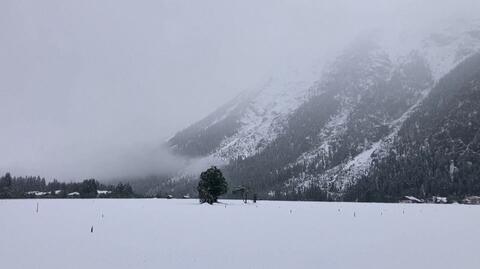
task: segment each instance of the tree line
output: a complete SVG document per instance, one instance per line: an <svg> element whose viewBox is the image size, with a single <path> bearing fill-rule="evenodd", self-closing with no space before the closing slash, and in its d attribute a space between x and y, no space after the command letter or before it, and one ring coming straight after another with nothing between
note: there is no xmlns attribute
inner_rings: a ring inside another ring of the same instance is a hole
<svg viewBox="0 0 480 269"><path fill-rule="evenodd" d="M103 184L94 179L87 179L80 182L73 182L67 183L54 180L47 183L45 179L38 176L12 177L10 173L6 173L4 176L0 177L0 199L19 198L38 198L42 197L47 198L65 198L69 197L90 198L128 198L139 197L134 192L130 184L119 183L115 185L112 184L108 185ZM36 195L35 192L40 192L42 195ZM99 190L106 191L99 193ZM70 196L67 194L75 194Z"/></svg>

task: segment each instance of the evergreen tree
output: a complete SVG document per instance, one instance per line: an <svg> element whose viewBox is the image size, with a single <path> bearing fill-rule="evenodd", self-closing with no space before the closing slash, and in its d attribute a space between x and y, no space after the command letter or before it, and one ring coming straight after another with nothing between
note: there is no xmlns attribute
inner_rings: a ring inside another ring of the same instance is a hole
<svg viewBox="0 0 480 269"><path fill-rule="evenodd" d="M98 183L97 183L95 179L87 179L89 180L84 180L81 185L80 192L81 196L87 198L93 198L97 196Z"/></svg>
<svg viewBox="0 0 480 269"><path fill-rule="evenodd" d="M217 167L213 166L205 171L201 173L200 178L197 189L199 195L200 203L206 203L212 204L218 201L218 197L226 193L228 189L228 185L221 171Z"/></svg>

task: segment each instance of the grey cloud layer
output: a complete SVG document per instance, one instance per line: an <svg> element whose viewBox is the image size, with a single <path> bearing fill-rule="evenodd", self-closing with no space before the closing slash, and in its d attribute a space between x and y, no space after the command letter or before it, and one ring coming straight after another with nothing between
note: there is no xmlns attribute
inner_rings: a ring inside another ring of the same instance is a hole
<svg viewBox="0 0 480 269"><path fill-rule="evenodd" d="M41 1L8 0L0 2L0 125L2 129L0 140L0 172L10 171L15 174L38 174L67 180L88 177L103 178L162 172L181 165L181 160L176 159L160 148L160 144L176 131L201 118L242 90L252 88L280 67L307 63L313 59L319 59L343 46L358 33L370 28L381 27L393 30L398 27L427 28L446 20L468 19L477 16L480 5L476 0L414 1L352 0L330 1L211 1L77 1L53 0Z"/></svg>

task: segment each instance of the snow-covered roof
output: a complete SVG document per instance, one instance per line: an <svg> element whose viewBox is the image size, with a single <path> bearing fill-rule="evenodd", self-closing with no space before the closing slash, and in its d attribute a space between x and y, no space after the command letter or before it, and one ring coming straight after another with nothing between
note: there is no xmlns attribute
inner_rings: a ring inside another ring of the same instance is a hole
<svg viewBox="0 0 480 269"><path fill-rule="evenodd" d="M50 194L47 192L35 191L31 191L26 193L28 195L43 196Z"/></svg>
<svg viewBox="0 0 480 269"><path fill-rule="evenodd" d="M97 190L97 194L109 194L113 191L104 190Z"/></svg>
<svg viewBox="0 0 480 269"><path fill-rule="evenodd" d="M436 202L447 203L447 197L434 196L434 201Z"/></svg>
<svg viewBox="0 0 480 269"><path fill-rule="evenodd" d="M405 198L412 201L419 202L419 203L423 202L423 201L413 196L404 196L404 198Z"/></svg>
<svg viewBox="0 0 480 269"><path fill-rule="evenodd" d="M69 196L78 196L81 194L78 192L72 192L67 194Z"/></svg>

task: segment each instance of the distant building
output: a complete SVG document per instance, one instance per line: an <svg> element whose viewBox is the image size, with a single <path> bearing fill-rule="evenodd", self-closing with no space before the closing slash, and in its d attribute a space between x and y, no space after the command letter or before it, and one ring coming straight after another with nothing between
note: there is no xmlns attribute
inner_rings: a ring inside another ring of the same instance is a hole
<svg viewBox="0 0 480 269"><path fill-rule="evenodd" d="M190 199L190 195L188 194L186 195L185 196L184 194L183 199Z"/></svg>
<svg viewBox="0 0 480 269"><path fill-rule="evenodd" d="M55 195L58 195L62 193L64 191L62 190L56 190L54 191Z"/></svg>
<svg viewBox="0 0 480 269"><path fill-rule="evenodd" d="M464 204L480 204L480 196L470 196L466 197L463 201Z"/></svg>
<svg viewBox="0 0 480 269"><path fill-rule="evenodd" d="M107 195L112 193L112 191L104 190L97 190L97 197L103 197L107 196Z"/></svg>
<svg viewBox="0 0 480 269"><path fill-rule="evenodd" d="M398 202L403 203L424 203L424 200L419 199L413 196L405 196Z"/></svg>
<svg viewBox="0 0 480 269"><path fill-rule="evenodd" d="M447 197L433 196L432 198L432 202L434 203L441 204L446 204L448 201Z"/></svg>
<svg viewBox="0 0 480 269"><path fill-rule="evenodd" d="M99 198L105 197L110 194L112 193L112 191L102 190L97 190L97 197L101 197Z"/></svg>
<svg viewBox="0 0 480 269"><path fill-rule="evenodd" d="M48 192L35 191L32 191L25 193L30 196L45 196L49 194Z"/></svg>
<svg viewBox="0 0 480 269"><path fill-rule="evenodd" d="M167 197L165 198L169 199L173 199L173 196L171 195L167 195Z"/></svg>
<svg viewBox="0 0 480 269"><path fill-rule="evenodd" d="M72 193L68 193L67 196L70 197L76 197L80 196L80 193L78 192L70 192Z"/></svg>
<svg viewBox="0 0 480 269"><path fill-rule="evenodd" d="M97 194L108 194L112 193L112 191L104 190L97 190Z"/></svg>

